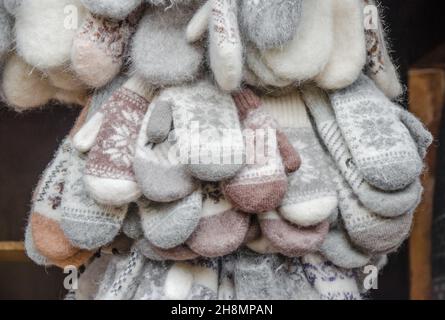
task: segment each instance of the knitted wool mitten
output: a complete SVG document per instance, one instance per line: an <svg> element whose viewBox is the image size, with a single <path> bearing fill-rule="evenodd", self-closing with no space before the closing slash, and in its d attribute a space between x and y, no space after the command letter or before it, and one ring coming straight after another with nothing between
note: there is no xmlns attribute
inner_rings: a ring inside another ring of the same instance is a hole
<svg viewBox="0 0 445 320"><path fill-rule="evenodd" d="M46 104L51 100L56 100L68 104L85 105L87 98L86 90L81 86L74 85L66 89L58 87L55 85L66 86L60 83L60 77L56 77L55 69L47 74L44 74L25 62L22 58L15 54L7 58L3 71L1 82L1 89L7 104L14 108L18 112L40 107ZM73 80L70 85L78 81Z"/></svg>
<svg viewBox="0 0 445 320"><path fill-rule="evenodd" d="M418 204L421 198L421 191L416 201L410 209L405 213L395 218L385 218L380 216L365 208L346 181L339 175L337 185L339 196L339 205L341 218L346 231L352 243L366 252L372 253L386 253L394 251L404 242L409 235L412 225L414 211Z"/></svg>
<svg viewBox="0 0 445 320"><path fill-rule="evenodd" d="M152 5L147 7L140 22L139 23L131 45L131 51L132 73L141 77L146 81L156 87L164 87L180 85L186 82L191 82L196 79L201 69L204 58L204 49L202 45L193 45L189 43L184 35L187 24L203 0L171 1L145 0Z"/></svg>
<svg viewBox="0 0 445 320"><path fill-rule="evenodd" d="M323 70L316 78L318 85L323 88L329 90L334 90L346 87L353 83L357 79L366 63L366 53L365 34L363 28L364 15L363 12L363 5L361 0L333 0L333 47L331 55L327 64Z"/></svg>
<svg viewBox="0 0 445 320"><path fill-rule="evenodd" d="M179 154L176 160L180 163L185 165L190 174L200 180L215 182L232 178L244 165L244 147L242 131L236 107L230 95L223 92L210 82L205 80L194 84L165 89L156 100L156 103L153 108L168 118L167 113L172 113L175 137ZM165 139L171 127L171 123L165 122L162 129L160 121L156 130L162 134L155 134L156 129L149 131L153 141ZM154 118L161 119L161 115Z"/></svg>
<svg viewBox="0 0 445 320"><path fill-rule="evenodd" d="M274 97L264 97L263 106L279 123L293 147L300 152L302 166L299 170L289 175L287 192L278 209L280 215L291 223L304 227L313 226L325 221L337 208L338 202L335 185L332 179L332 171L333 164L321 145L313 128L303 101L297 92Z"/></svg>
<svg viewBox="0 0 445 320"><path fill-rule="evenodd" d="M159 102L155 99L144 118L136 145L136 152L133 166L136 178L140 186L145 197L150 200L158 202L171 202L179 200L191 194L199 185L187 170L187 166L176 159L177 151L177 146L172 139L167 138L172 128L172 111L169 104L165 102Z"/></svg>
<svg viewBox="0 0 445 320"><path fill-rule="evenodd" d="M46 257L50 259L59 260L65 259L75 254L79 249L73 246L65 235L60 227L60 222L62 214L62 209L61 204L67 170L68 170L72 147L70 141L65 141L58 150L53 160L45 171L40 182L35 191L35 196L33 200L32 211L30 218L34 243L37 249Z"/></svg>
<svg viewBox="0 0 445 320"><path fill-rule="evenodd" d="M240 87L243 73L242 43L238 23L238 16L239 0L209 0L196 13L187 26L186 35L188 41L192 43L201 39L206 31L209 30L209 54L210 66L216 81L221 88L226 91L232 91Z"/></svg>
<svg viewBox="0 0 445 320"><path fill-rule="evenodd" d="M137 137L139 133L143 118L146 112L153 94L152 90L147 88L139 78L133 76L123 86L116 90L106 103L100 109L83 127L76 135L74 139L74 145L79 152L86 152L90 150L86 166L84 180L86 188L92 197L100 203L107 205L114 205L118 206L126 204L139 198L142 192L135 180L133 168L133 162Z"/></svg>
<svg viewBox="0 0 445 320"><path fill-rule="evenodd" d="M62 215L61 226L65 233L73 244L83 248L94 249L110 243L120 231L127 211L127 205L119 207L101 205L93 200L87 192L83 179L83 175L87 160L86 156L73 149L70 161L70 166L68 172L67 182L65 185L65 192L62 198L62 203L63 211ZM117 77L114 81L107 86L101 89L96 91L88 105L89 109L87 117L88 122L102 106L122 84L125 80L121 77Z"/></svg>
<svg viewBox="0 0 445 320"><path fill-rule="evenodd" d="M80 250L75 253L71 256L65 259L61 260L51 260L46 257L40 253L35 246L32 231L31 221L29 221L25 232L25 239L24 243L25 247L25 251L28 257L34 262L38 265L43 266L56 266L63 269L67 266L73 266L79 268L86 263L93 256L93 252L91 252L84 250Z"/></svg>
<svg viewBox="0 0 445 320"><path fill-rule="evenodd" d="M260 223L262 232L276 250L283 255L290 257L299 257L312 252L318 252L318 251L326 236L329 230L329 222L325 221L314 226L305 228L290 224L290 223L285 220L275 211L271 211L260 216Z"/></svg>
<svg viewBox="0 0 445 320"><path fill-rule="evenodd" d="M65 234L69 239L72 244L80 248L91 250L99 248L112 242L121 230L123 220L127 214L128 206L124 205L119 207L107 206L96 203L88 194L85 187L83 179L83 174L86 163L86 157L74 150L72 152L65 184L65 189L62 198L62 212L61 226Z"/></svg>
<svg viewBox="0 0 445 320"><path fill-rule="evenodd" d="M250 213L263 213L275 209L280 205L287 190L287 179L286 172L294 172L300 167L300 158L286 137L280 130L277 133L278 126L272 117L261 108L261 101L252 91L246 89L234 96L239 112L245 128L250 130L249 134L255 150L250 149L254 157L252 163L247 166L233 179L224 184L224 192L228 199L238 208L242 211ZM262 150L266 154L259 154ZM267 137L267 145L265 142Z"/></svg>
<svg viewBox="0 0 445 320"><path fill-rule="evenodd" d="M252 216L250 226L248 232L244 241L247 248L248 248L254 252L262 254L269 254L278 253L278 251L272 244L268 238L263 235L260 224L257 216Z"/></svg>
<svg viewBox="0 0 445 320"><path fill-rule="evenodd" d="M204 183L202 187L203 197L203 206L201 219L197 228L186 243L193 251L205 257L217 257L226 255L232 253L243 244L250 225L250 217L244 213L235 210L230 202L226 200L222 192L221 186L217 183Z"/></svg>
<svg viewBox="0 0 445 320"><path fill-rule="evenodd" d="M334 13L332 0L302 0L302 15L301 20L292 40L283 47L273 49L263 50L262 55L265 62L279 78L289 79L295 82L312 79L322 72L329 61L333 47L333 27Z"/></svg>
<svg viewBox="0 0 445 320"><path fill-rule="evenodd" d="M365 181L362 174L358 169L348 148L336 119L335 114L325 93L321 90L314 87L306 87L303 91L304 100L312 115L321 139L345 179L364 206L373 212L384 217L396 217L402 215L411 210L417 204L419 197L422 192L422 188L419 179L403 190L392 192L387 192L375 188Z"/></svg>
<svg viewBox="0 0 445 320"><path fill-rule="evenodd" d="M15 9L15 24L16 46L17 53L28 63L34 67L43 70L69 65L73 41L78 28L82 23L86 14L86 10L79 0L43 0L39 1L29 0L23 0L22 4ZM73 14L73 12L65 11L67 8L74 9L76 16L69 24L67 12ZM79 25L74 25L74 21L78 21Z"/></svg>
<svg viewBox="0 0 445 320"><path fill-rule="evenodd" d="M60 224L62 217L62 199L64 194L67 174L70 158L72 154L72 145L69 137L64 140L56 153L55 157L44 172L34 192L33 196L28 235L30 239L27 240L29 251L34 248L46 259L54 263L62 262L75 256L79 256L90 255L86 251L82 252L79 248L74 246L65 235ZM71 135L78 129L85 119L88 107L82 113L76 123L71 133Z"/></svg>
<svg viewBox="0 0 445 320"><path fill-rule="evenodd" d="M243 63L242 54L243 49L238 25L238 0L209 0L213 2L209 26L209 52L210 66L218 84L223 90L230 91L238 88L241 84Z"/></svg>
<svg viewBox="0 0 445 320"><path fill-rule="evenodd" d="M137 13L132 15L123 21L118 21L107 18L94 15L89 13L74 39L73 46L71 54L72 68L83 82L89 86L97 88L103 86L112 80L119 72L123 66L129 40L133 33L137 22Z"/></svg>
<svg viewBox="0 0 445 320"><path fill-rule="evenodd" d="M181 200L164 204L151 202L144 200L139 200L139 213L141 217L141 222L145 236L150 243L157 247L164 249L171 249L176 247L185 243L198 226L202 213L202 192L198 190Z"/></svg>
<svg viewBox="0 0 445 320"><path fill-rule="evenodd" d="M353 85L345 89L332 93L330 96L338 125L350 151L354 162L366 181L374 187L387 191L394 191L403 189L416 181L423 169L423 161L422 157L433 140L431 135L415 117L411 115L411 119L418 122L406 122L408 112L393 104L377 87L371 79L363 75ZM419 151L418 142L423 148ZM412 138L417 137L417 141Z"/></svg>

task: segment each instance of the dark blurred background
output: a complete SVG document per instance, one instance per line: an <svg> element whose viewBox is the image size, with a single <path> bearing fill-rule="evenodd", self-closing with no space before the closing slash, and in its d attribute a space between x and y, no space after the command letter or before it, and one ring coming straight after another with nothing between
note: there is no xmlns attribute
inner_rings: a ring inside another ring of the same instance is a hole
<svg viewBox="0 0 445 320"><path fill-rule="evenodd" d="M56 148L71 127L79 111L78 109L55 105L40 111L18 115L0 105L0 241L19 241L23 239L24 228L28 214L31 194L40 174L51 159ZM441 45L445 43L445 21L444 17L445 1L435 0L384 0L380 2L385 8L385 14L393 51L405 82L409 68L424 61L429 57L442 54ZM59 270L42 268L28 262L13 263L9 262L0 262L0 299L61 299L64 294L62 283L63 274ZM390 261L379 282L380 289L372 294L374 299L409 299L409 289L408 249L406 244L397 254L391 256Z"/></svg>

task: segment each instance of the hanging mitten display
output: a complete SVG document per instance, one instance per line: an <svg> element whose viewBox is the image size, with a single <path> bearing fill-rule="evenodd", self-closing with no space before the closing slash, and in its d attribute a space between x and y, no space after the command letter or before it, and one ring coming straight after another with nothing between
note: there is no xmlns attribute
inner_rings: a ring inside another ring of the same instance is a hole
<svg viewBox="0 0 445 320"><path fill-rule="evenodd" d="M27 254L38 266L82 267L78 290L71 292L66 299L89 300L241 300L264 299L307 300L360 300L366 295L362 268L372 264L380 270L387 263L387 255L397 251L410 234L415 210L422 197L421 175L432 136L418 119L393 101L404 92L391 57L380 17L367 15L375 0L39 0L4 0L0 2L0 43L1 99L18 112L42 107L51 102L80 105L83 109L72 131L62 142L35 189L24 241Z"/></svg>

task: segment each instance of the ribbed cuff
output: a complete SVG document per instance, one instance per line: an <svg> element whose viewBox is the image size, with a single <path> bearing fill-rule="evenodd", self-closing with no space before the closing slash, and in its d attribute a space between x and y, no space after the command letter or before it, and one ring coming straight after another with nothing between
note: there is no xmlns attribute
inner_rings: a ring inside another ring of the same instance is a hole
<svg viewBox="0 0 445 320"><path fill-rule="evenodd" d="M311 126L307 111L299 93L295 91L293 92L282 96L276 97L265 97L263 100L263 106L266 111L273 116L282 128L298 128L309 127Z"/></svg>
<svg viewBox="0 0 445 320"><path fill-rule="evenodd" d="M260 107L261 103L261 101L259 97L251 90L247 88L246 88L235 94L233 94L233 98L238 109L241 120L244 120L247 116L249 112L256 109Z"/></svg>

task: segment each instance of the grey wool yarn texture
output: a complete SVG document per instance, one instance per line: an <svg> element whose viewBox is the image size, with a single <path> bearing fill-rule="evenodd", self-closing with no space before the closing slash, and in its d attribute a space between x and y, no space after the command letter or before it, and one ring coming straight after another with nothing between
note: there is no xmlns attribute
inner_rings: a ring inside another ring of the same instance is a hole
<svg viewBox="0 0 445 320"><path fill-rule="evenodd" d="M53 100L83 108L71 133L64 139L35 189L24 241L28 256L40 266L86 266L77 291L66 298L81 300L263 300L363 299L362 268L372 263L382 269L389 254L395 253L409 236L415 212L423 193L420 176L424 170L424 161L433 137L418 119L394 101L403 91L386 43L382 20L378 19L375 30L365 30L362 22L364 6L375 4L373 0L247 0L0 0L0 96L11 108L21 112L40 107ZM77 9L77 26L61 28L66 19L65 7Z"/></svg>

